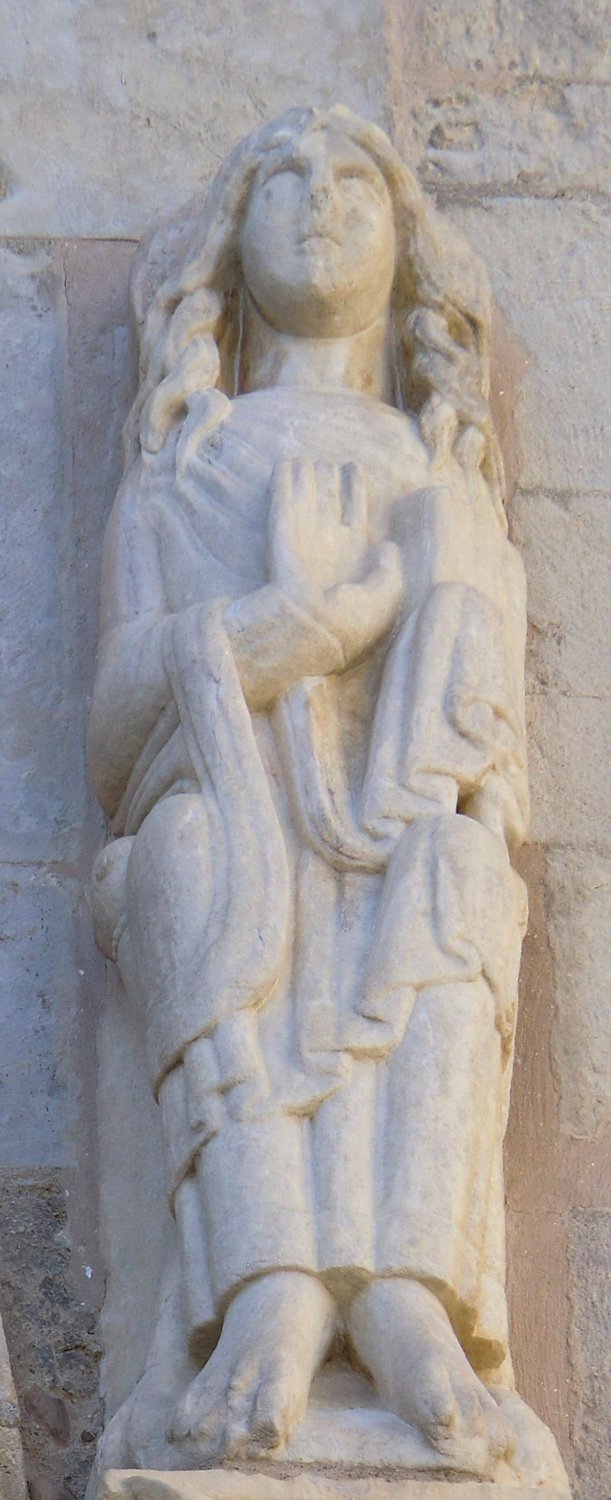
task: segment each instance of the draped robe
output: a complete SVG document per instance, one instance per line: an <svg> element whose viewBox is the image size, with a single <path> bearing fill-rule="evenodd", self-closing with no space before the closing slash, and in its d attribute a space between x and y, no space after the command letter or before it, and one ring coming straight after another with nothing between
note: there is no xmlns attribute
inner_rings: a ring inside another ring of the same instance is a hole
<svg viewBox="0 0 611 1500"><path fill-rule="evenodd" d="M273 389L228 400L216 392L195 408L173 451L133 473L113 507L105 550L100 661L91 722L91 765L116 836L97 873L99 920L132 1002L144 1010L151 1080L162 1114L170 1196L182 1248L186 1316L193 1350L213 1335L234 1292L251 1277L287 1267L320 1275L341 1300L373 1276L416 1276L439 1294L472 1361L483 1372L501 1364L507 1347L504 1277L502 1158L525 898L502 839L477 821L477 791L493 777L503 781L521 823L526 806L523 715L524 587L520 560L503 532L484 482L440 484L412 417L362 396ZM270 475L281 457L360 463L369 486L369 544L395 539L402 549L405 600L393 631L363 662L341 671L331 640L268 580L268 519ZM251 634L273 680L282 680L282 657L301 626L328 665L321 676L304 675L253 707L245 697L227 620Z"/></svg>

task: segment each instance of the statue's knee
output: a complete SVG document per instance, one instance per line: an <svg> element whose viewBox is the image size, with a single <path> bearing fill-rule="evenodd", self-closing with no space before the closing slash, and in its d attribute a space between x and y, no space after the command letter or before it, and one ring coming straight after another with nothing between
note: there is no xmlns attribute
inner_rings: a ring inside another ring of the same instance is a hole
<svg viewBox="0 0 611 1500"><path fill-rule="evenodd" d="M118 943L125 923L127 867L135 840L131 837L122 837L106 846L98 855L93 866L90 890L95 939L98 946L105 956L116 962Z"/></svg>
<svg viewBox="0 0 611 1500"><path fill-rule="evenodd" d="M156 844L165 844L183 836L188 827L195 828L206 825L206 815L202 796L196 793L184 792L167 796L157 803L146 816L136 837L136 850Z"/></svg>
<svg viewBox="0 0 611 1500"><path fill-rule="evenodd" d="M427 850L438 859L449 861L468 878L471 873L479 871L483 862L504 871L509 867L509 859L505 843L481 823L470 817L459 813L447 813L422 818L410 824L402 835L392 860L398 865L411 862L419 851Z"/></svg>
<svg viewBox="0 0 611 1500"><path fill-rule="evenodd" d="M148 886L150 880L154 878L154 871L160 871L181 862L181 855L186 849L186 845L200 844L207 838L207 820L202 797L195 794L182 793L166 797L155 805L144 820L136 835L130 863L129 886L143 882Z"/></svg>
<svg viewBox="0 0 611 1500"><path fill-rule="evenodd" d="M214 888L213 842L204 799L196 794L185 793L169 796L151 811L136 836L127 871L126 896L129 927L133 940L148 947L165 943L170 932L174 943L183 948L194 920L199 923L209 910ZM168 892L172 892L172 900L168 902Z"/></svg>
<svg viewBox="0 0 611 1500"><path fill-rule="evenodd" d="M151 895L153 887L164 884L169 864L174 869L177 859L192 869L194 848L207 865L207 821L202 799L195 794L185 793L166 798L155 806L147 816L136 835L118 839L104 848L94 863L91 885L91 901L96 941L104 955L116 961L118 944L125 926L129 889L140 888Z"/></svg>

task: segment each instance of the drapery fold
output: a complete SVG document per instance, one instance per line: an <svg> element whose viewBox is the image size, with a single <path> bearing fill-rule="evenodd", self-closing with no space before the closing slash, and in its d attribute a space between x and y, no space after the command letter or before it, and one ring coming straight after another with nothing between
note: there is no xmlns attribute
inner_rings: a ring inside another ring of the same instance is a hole
<svg viewBox="0 0 611 1500"><path fill-rule="evenodd" d="M211 1033L234 1015L263 1005L277 980L288 942L289 882L284 841L223 623L223 601L207 612L197 607L177 614L166 636L166 666L204 813L208 813L215 834L209 856L213 863L214 899L208 911L194 912L190 921L199 928L189 963L177 965L173 977L171 1007L166 1004L163 977L158 990L148 982L146 996L149 1060L155 1088L191 1041Z"/></svg>

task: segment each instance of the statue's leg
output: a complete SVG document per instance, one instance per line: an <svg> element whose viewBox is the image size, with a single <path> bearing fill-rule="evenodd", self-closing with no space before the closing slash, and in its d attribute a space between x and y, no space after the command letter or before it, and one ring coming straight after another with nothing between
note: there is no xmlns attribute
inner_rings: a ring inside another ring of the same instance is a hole
<svg viewBox="0 0 611 1500"><path fill-rule="evenodd" d="M215 901L215 826L211 820L212 812L203 796L193 793L182 793L166 797L151 810L134 838L126 873L127 944L119 942L118 961L129 995L144 1015L150 1068L155 1087L184 1043L203 1029L201 984ZM222 882L223 866L218 873Z"/></svg>
<svg viewBox="0 0 611 1500"><path fill-rule="evenodd" d="M246 1284L236 1295L226 1312L219 1344L180 1402L174 1418L172 1435L177 1442L196 1443L201 1461L257 1456L280 1447L305 1412L312 1380L327 1352L335 1331L336 1315L333 1299L315 1276L289 1270L271 1273Z"/></svg>
<svg viewBox="0 0 611 1500"><path fill-rule="evenodd" d="M368 1369L388 1407L419 1430L442 1454L482 1477L492 1477L500 1459L511 1457L516 1439L491 1395L476 1375L461 1346L447 1314L437 1296L421 1282L404 1277L391 1277L373 1281L353 1302L349 1316L349 1332L360 1362Z"/></svg>
<svg viewBox="0 0 611 1500"><path fill-rule="evenodd" d="M484 1477L492 1475L499 1460L510 1453L516 1443L494 1399L476 1373L465 1350L480 1346L498 1363L502 1359L504 1346L501 1317L486 1326L486 1307L481 1308L483 1323L478 1327L487 1217L491 1213L490 1180L501 1131L500 1098L501 1049L492 994L485 980L451 984L421 992L400 1047L387 1064L385 1088L385 1133L378 1227L378 1277L354 1299L348 1314L349 1332L360 1362L370 1371L387 1405L405 1420L418 1427L432 1444L454 1461Z"/></svg>
<svg viewBox="0 0 611 1500"><path fill-rule="evenodd" d="M171 1427L177 1458L184 1452L190 1464L269 1451L281 1445L305 1410L313 1376L325 1356L335 1330L335 1304L321 1281L307 1272L277 1269L239 1284L225 1312L219 1342L201 1371L192 1379L176 1408ZM178 1014L181 1026L194 1033L193 1018L198 1002L198 973L205 979L206 924L213 909L218 873L218 853L210 820L213 814L200 796L185 794L169 798L152 811L135 840L128 873L128 939L124 952L124 976L146 1015L149 1050L159 1055L165 1045L172 1052L180 1038L170 1036ZM206 1204L204 1214L214 1211L214 1204ZM212 1144L219 1145L223 1129Z"/></svg>

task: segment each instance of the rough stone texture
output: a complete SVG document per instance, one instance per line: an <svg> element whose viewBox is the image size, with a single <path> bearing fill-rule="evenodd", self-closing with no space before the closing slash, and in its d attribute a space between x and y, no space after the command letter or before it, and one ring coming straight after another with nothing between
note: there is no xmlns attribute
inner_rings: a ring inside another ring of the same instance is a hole
<svg viewBox="0 0 611 1500"><path fill-rule="evenodd" d="M610 249L608 212L596 205L561 202L523 202L507 199L459 208L456 204L447 211L471 242L477 245L489 269L493 292L510 339L520 352L512 380L495 391L497 404L511 406L516 449L513 459L515 483L523 490L571 493L609 490L609 419L607 346L603 330L608 315Z"/></svg>
<svg viewBox="0 0 611 1500"><path fill-rule="evenodd" d="M99 815L89 816L84 761L85 690L92 675L102 523L115 487L127 368L125 282L130 246L42 245L20 240L0 249L0 324L4 354L0 360L0 470L7 502L1 572L4 664L0 791L0 971L6 1003L0 1016L0 1169L14 1168L4 1187L0 1216L11 1250L0 1257L8 1327L17 1348L17 1379L23 1400L28 1476L37 1493L82 1495L97 1433L97 1348L91 1334L100 1284L95 1208L94 1031L102 965L94 947L84 890L91 854L102 836ZM64 1450L50 1433L49 1414L58 1400L71 1412L71 1441ZM43 1168L63 1169L49 1181L36 1173L19 1187L19 1172ZM84 442L75 442L76 423Z"/></svg>
<svg viewBox="0 0 611 1500"><path fill-rule="evenodd" d="M262 1475L237 1474L216 1470L203 1474L116 1471L108 1471L92 1500L539 1500L542 1491L530 1487L495 1485L483 1483L367 1478L354 1478L342 1482L323 1474L312 1473L302 1477L273 1478ZM547 1489L546 1500L566 1500L566 1492Z"/></svg>
<svg viewBox="0 0 611 1500"><path fill-rule="evenodd" d="M611 1386L611 1305L609 1297L609 1266L611 1262L611 1213L598 1211L575 1212L571 1216L569 1247L571 1322L570 1347L573 1380L580 1397L574 1423L575 1475L574 1500L607 1500L611 1490L611 1434L608 1397Z"/></svg>
<svg viewBox="0 0 611 1500"><path fill-rule="evenodd" d="M611 550L611 504L608 497L599 494L551 495L517 492L511 503L510 518L513 538L521 553L527 572L529 625L528 670L531 692L553 690L565 694L601 696L611 694L611 658L607 648L606 611L609 582L609 557Z"/></svg>
<svg viewBox="0 0 611 1500"><path fill-rule="evenodd" d="M547 859L549 931L555 970L556 1016L554 1031L554 1063L559 1081L559 1101L561 1128L570 1136L593 1136L601 1125L611 1123L611 1018L608 994L608 962L611 949L611 861L590 853L551 850Z"/></svg>
<svg viewBox="0 0 611 1500"><path fill-rule="evenodd" d="M78 972L74 938L76 892L73 883L37 866L0 866L0 984L11 999L11 1008L0 1016L0 1105L3 1127L0 1137L0 1167L74 1165L74 1130L79 1101L74 1076L74 1043L79 1009L83 1002L83 978Z"/></svg>
<svg viewBox="0 0 611 1500"><path fill-rule="evenodd" d="M0 858L16 860L74 859L82 821L84 776L79 743L74 734L76 690L71 676L69 607L72 543L68 497L68 457L62 408L62 392L66 355L64 283L61 255L56 247L24 245L20 248L0 246L0 472L5 510L0 575L2 626L3 712L0 733Z"/></svg>
<svg viewBox="0 0 611 1500"><path fill-rule="evenodd" d="M605 793L606 759L610 722L609 700L589 696L585 680L585 691L577 697L554 691L529 695L528 722L532 800L532 836L535 841L602 850L608 847L611 834L611 806Z"/></svg>
<svg viewBox="0 0 611 1500"><path fill-rule="evenodd" d="M46 0L28 8L26 27L21 0L6 0L0 33L3 80L0 118L4 196L0 204L0 234L137 236L152 217L177 206L211 176L234 140L264 118L296 104L343 102L378 117L382 116L386 73L382 9L377 0L353 0L346 6L297 0L288 9L275 0L258 0L256 11L246 12L240 0L198 0L168 5L166 0L111 0L102 6L95 0Z"/></svg>
<svg viewBox="0 0 611 1500"><path fill-rule="evenodd" d="M419 50L429 58L429 67L442 66L458 71L474 69L485 78L489 73L529 74L574 81L608 81L611 73L607 3L592 6L588 0L569 0L560 8L533 0L462 0L458 6L451 0L419 0L416 12ZM406 22L411 11L405 0L399 0L396 11ZM411 28L406 25L406 43L411 40Z"/></svg>
<svg viewBox="0 0 611 1500"><path fill-rule="evenodd" d="M587 84L525 78L500 82L489 94L464 80L448 94L441 90L414 110L414 132L420 155L420 170L423 184L446 195L474 190L496 196L501 193L517 197L530 192L539 196L571 195L595 190L607 180L611 165L611 144L607 130L608 98L606 87Z"/></svg>
<svg viewBox="0 0 611 1500"><path fill-rule="evenodd" d="M65 399L69 420L70 446L70 589L69 640L73 677L78 686L72 731L85 791L80 830L82 884L88 882L92 854L106 837L103 818L94 803L85 770L85 735L96 651L101 547L105 522L120 478L121 434L129 399L129 362L127 316L127 284L133 244L75 242L65 246L63 262L67 323L67 363L65 373ZM95 1003L95 989L88 989L89 1003ZM83 913L88 940L92 930Z"/></svg>
<svg viewBox="0 0 611 1500"><path fill-rule="evenodd" d="M576 3L552 11L544 4L464 4L358 0L333 10L301 1L287 13L271 0L257 7L256 26L245 26L237 0L169 7L156 0L124 7L87 0L76 9L65 0L45 0L28 15L27 36L19 0L12 0L3 11L3 144L0 198L0 232L44 234L138 234L153 212L171 209L210 176L232 140L262 118L294 103L342 101L386 122L388 74L399 102L397 129L426 182L443 190L550 194L602 187L609 164L604 83L609 77L607 6Z"/></svg>
<svg viewBox="0 0 611 1500"><path fill-rule="evenodd" d="M98 1351L95 1309L75 1291L70 1265L71 1255L82 1258L84 1246L72 1243L67 1200L75 1182L71 1174L34 1172L27 1175L3 1171L0 1175L0 1299L22 1413L22 1429L28 1480L61 1486L76 1497L83 1492L100 1423L98 1387Z"/></svg>
<svg viewBox="0 0 611 1500"><path fill-rule="evenodd" d="M410 5L404 0L388 5L389 32L394 44L389 60L396 127L402 147L419 168L423 182L448 196L471 194L524 196L606 192L609 155L605 86L610 72L608 5L587 6L580 0L557 8L537 0L465 1L457 6L450 0L418 0Z"/></svg>

